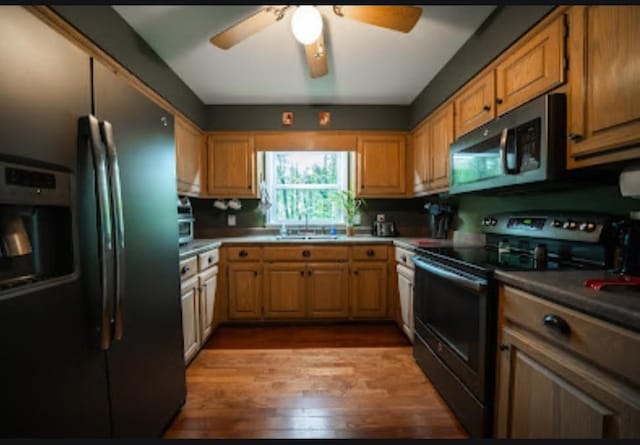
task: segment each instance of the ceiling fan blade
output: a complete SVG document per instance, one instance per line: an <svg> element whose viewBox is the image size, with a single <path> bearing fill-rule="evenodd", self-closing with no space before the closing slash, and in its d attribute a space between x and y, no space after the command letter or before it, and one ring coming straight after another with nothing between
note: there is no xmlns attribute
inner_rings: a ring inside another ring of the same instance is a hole
<svg viewBox="0 0 640 445"><path fill-rule="evenodd" d="M317 40L311 44L305 45L305 51L307 63L309 67L311 78L317 78L326 75L328 72L327 56L323 33L321 33Z"/></svg>
<svg viewBox="0 0 640 445"><path fill-rule="evenodd" d="M422 8L414 6L378 6L368 5L366 6L334 6L334 12L338 15L354 20L406 33L412 30L422 13Z"/></svg>
<svg viewBox="0 0 640 445"><path fill-rule="evenodd" d="M209 42L222 49L228 49L245 39L262 30L281 19L289 6L279 7L269 6L262 9L245 19L233 25L222 32L212 37Z"/></svg>

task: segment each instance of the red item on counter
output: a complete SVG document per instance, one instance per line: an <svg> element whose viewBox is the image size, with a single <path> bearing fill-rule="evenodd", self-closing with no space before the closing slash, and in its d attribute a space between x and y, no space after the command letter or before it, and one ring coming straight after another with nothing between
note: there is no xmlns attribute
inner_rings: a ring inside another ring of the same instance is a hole
<svg viewBox="0 0 640 445"><path fill-rule="evenodd" d="M605 286L621 286L640 287L640 277L631 276L627 275L618 275L613 277L604 279L591 279L585 280L584 285L598 291L602 290Z"/></svg>
<svg viewBox="0 0 640 445"><path fill-rule="evenodd" d="M418 240L417 243L419 245L436 245L440 243L439 241L429 240Z"/></svg>

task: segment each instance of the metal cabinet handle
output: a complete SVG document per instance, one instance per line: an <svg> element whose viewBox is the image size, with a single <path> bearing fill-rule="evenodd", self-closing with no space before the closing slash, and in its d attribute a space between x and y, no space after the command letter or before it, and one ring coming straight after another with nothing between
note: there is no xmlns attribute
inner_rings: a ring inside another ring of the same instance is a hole
<svg viewBox="0 0 640 445"><path fill-rule="evenodd" d="M181 269L181 273L184 274L188 273L191 270L189 266L185 266Z"/></svg>
<svg viewBox="0 0 640 445"><path fill-rule="evenodd" d="M554 314L548 314L543 317L542 322L544 326L559 333L563 335L570 335L570 327L568 323L561 317Z"/></svg>
<svg viewBox="0 0 640 445"><path fill-rule="evenodd" d="M254 276L258 277L256 276L258 276L258 272L256 271L254 271Z"/></svg>
<svg viewBox="0 0 640 445"><path fill-rule="evenodd" d="M242 250L238 253L239 257L243 257L243 258L248 256L248 252L246 250Z"/></svg>
<svg viewBox="0 0 640 445"><path fill-rule="evenodd" d="M301 276L304 276L304 270L301 270L300 273Z"/></svg>
<svg viewBox="0 0 640 445"><path fill-rule="evenodd" d="M302 256L305 257L310 257L311 253L309 250L303 250L302 252Z"/></svg>
<svg viewBox="0 0 640 445"><path fill-rule="evenodd" d="M312 275L312 271L310 269L307 273L308 276L311 276Z"/></svg>
<svg viewBox="0 0 640 445"><path fill-rule="evenodd" d="M487 112L491 110L491 107L489 105L485 105L483 108L484 111Z"/></svg>
<svg viewBox="0 0 640 445"><path fill-rule="evenodd" d="M505 351L509 350L509 345L504 344L500 344L499 347L500 351Z"/></svg>
<svg viewBox="0 0 640 445"><path fill-rule="evenodd" d="M401 258L402 262L406 262L405 263L407 262L407 258L406 255L402 255Z"/></svg>
<svg viewBox="0 0 640 445"><path fill-rule="evenodd" d="M569 133L568 135L568 139L574 142L578 142L582 140L583 140L583 136L579 134L573 133Z"/></svg>
<svg viewBox="0 0 640 445"><path fill-rule="evenodd" d="M208 263L211 264L213 262L213 258L214 257L210 256L208 258Z"/></svg>
<svg viewBox="0 0 640 445"><path fill-rule="evenodd" d="M358 275L358 270L355 270L353 271L354 275Z"/></svg>
<svg viewBox="0 0 640 445"><path fill-rule="evenodd" d="M375 251L373 249L369 249L366 251L366 255L369 257L371 257L375 256Z"/></svg>
<svg viewBox="0 0 640 445"><path fill-rule="evenodd" d="M503 103L503 100L500 98L496 98L496 103L499 105Z"/></svg>

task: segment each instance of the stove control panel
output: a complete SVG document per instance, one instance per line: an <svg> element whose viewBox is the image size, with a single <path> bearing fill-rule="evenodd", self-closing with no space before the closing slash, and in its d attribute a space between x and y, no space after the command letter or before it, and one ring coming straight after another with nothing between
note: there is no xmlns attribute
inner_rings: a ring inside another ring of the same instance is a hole
<svg viewBox="0 0 640 445"><path fill-rule="evenodd" d="M570 213L552 212L541 214L530 212L513 212L515 213L486 215L481 221L482 230L486 233L556 239L586 242L598 242L605 225L611 221L608 215L585 213Z"/></svg>

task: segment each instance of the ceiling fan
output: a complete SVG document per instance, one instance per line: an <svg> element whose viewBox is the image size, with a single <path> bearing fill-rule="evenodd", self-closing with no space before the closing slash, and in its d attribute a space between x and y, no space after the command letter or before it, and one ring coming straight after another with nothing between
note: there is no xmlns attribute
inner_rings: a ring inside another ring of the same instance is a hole
<svg viewBox="0 0 640 445"><path fill-rule="evenodd" d="M318 9L313 6L305 5L297 7L292 18L292 31L297 40L305 46L306 59L312 78L322 77L328 73L327 59L323 33L322 18ZM333 12L338 16L389 29L406 33L412 30L422 13L422 8L413 6L343 6L333 5ZM281 20L293 5L268 6L261 9L249 17L233 25L210 39L211 43L220 49L229 49L241 41L264 29L270 25Z"/></svg>

